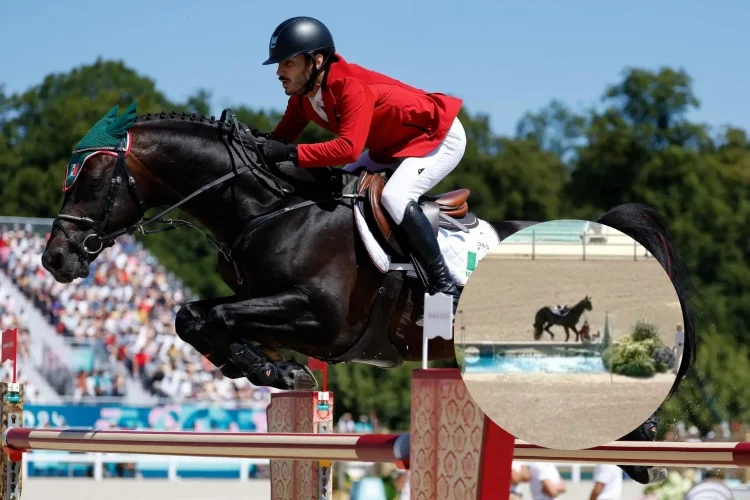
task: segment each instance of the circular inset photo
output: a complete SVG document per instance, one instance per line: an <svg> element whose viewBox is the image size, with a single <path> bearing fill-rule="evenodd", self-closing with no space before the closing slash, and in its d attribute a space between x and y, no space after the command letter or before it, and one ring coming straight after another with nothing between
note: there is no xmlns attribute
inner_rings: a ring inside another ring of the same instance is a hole
<svg viewBox="0 0 750 500"><path fill-rule="evenodd" d="M536 224L520 230L489 251L471 275L462 294L455 321L456 356L466 385L474 400L493 421L518 439L549 448L570 450L597 447L621 438L644 423L664 402L675 380L681 357L683 312L675 288L661 264L639 243L622 232L597 223L580 220L559 220Z"/></svg>

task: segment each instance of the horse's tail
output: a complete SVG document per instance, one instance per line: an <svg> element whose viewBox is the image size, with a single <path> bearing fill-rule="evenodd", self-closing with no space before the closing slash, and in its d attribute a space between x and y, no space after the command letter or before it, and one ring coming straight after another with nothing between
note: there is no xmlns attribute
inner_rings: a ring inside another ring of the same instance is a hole
<svg viewBox="0 0 750 500"><path fill-rule="evenodd" d="M534 332L533 337L535 341L540 339L542 335L543 332L542 325L538 324L534 324Z"/></svg>
<svg viewBox="0 0 750 500"><path fill-rule="evenodd" d="M683 356L676 379L670 391L670 398L686 374L694 366L697 347L691 309L688 304L687 291L689 283L686 267L679 255L663 220L654 209L638 203L629 203L615 207L601 215L596 221L616 229L633 238L649 251L663 267L667 273L674 286L682 308L685 338Z"/></svg>

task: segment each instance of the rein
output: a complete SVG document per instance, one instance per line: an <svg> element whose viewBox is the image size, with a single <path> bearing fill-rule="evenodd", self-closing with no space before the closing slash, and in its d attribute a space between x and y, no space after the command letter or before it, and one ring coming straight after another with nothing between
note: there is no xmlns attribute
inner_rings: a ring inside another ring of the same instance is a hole
<svg viewBox="0 0 750 500"><path fill-rule="evenodd" d="M151 218L144 217L147 209L138 189L136 181L128 169L125 159L127 151L127 137L116 147L103 147L85 148L74 150L73 154L90 151L111 151L117 154L116 164L99 219L63 214L59 214L52 223L63 232L80 257L86 260L99 253L106 247L111 247L119 236L136 232L143 235L176 229L183 226L189 226L202 232L227 261L232 262L236 272L238 284L244 283L238 266L232 255L237 246L250 233L276 217L298 209L324 202L334 201L338 202L344 198L360 198L358 194L343 194L339 188L322 199L308 200L261 215L250 221L228 247L199 227L187 221L163 217L168 213L208 190L246 172L252 172L283 199L296 192L294 187L273 173L264 160L257 142L247 128L240 126L235 114L231 109L224 109L219 121L224 123L229 115L230 125L230 143L234 142L235 134L241 148L239 153L244 165L198 189L186 197ZM122 229L105 234L101 234L111 215L117 193L124 178L127 182L129 192L137 204L141 217L137 223ZM86 236L79 244L59 221L69 221L96 231ZM90 238L96 238L99 242L99 247L91 252L85 245ZM169 226L148 231L143 228L154 221ZM260 163L255 162L248 152L247 147L254 151ZM247 144L241 137L241 132L249 139Z"/></svg>

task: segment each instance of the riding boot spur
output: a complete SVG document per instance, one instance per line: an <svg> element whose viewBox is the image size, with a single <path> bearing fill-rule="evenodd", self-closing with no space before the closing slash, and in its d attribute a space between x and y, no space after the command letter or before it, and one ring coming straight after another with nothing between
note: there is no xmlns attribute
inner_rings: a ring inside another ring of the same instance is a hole
<svg viewBox="0 0 750 500"><path fill-rule="evenodd" d="M443 256L431 224L417 203L412 201L407 205L402 222L399 227L403 236L407 242L409 249L425 272L431 288L431 295L439 292L451 296L453 300L453 313L455 317L460 291L453 279Z"/></svg>

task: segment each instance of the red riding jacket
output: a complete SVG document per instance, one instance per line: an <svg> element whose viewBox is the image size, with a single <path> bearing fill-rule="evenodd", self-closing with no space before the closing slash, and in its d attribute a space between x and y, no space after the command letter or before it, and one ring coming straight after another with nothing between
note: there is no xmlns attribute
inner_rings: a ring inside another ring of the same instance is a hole
<svg viewBox="0 0 750 500"><path fill-rule="evenodd" d="M388 164L399 158L423 156L433 150L445 137L460 109L463 100L440 93L429 93L384 75L347 62L337 53L324 79L321 91L328 123L321 119L306 96L290 96L284 116L271 135L275 138L295 143L310 120L327 130L338 135L337 139L317 144L299 144L298 149L298 162L300 167L312 167L342 165L354 162L366 147L374 162Z"/></svg>

